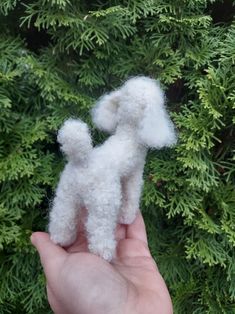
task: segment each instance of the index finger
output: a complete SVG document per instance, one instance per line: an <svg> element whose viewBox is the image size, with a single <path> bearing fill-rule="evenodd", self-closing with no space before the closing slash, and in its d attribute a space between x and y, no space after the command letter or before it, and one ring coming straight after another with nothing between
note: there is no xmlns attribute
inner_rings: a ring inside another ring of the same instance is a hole
<svg viewBox="0 0 235 314"><path fill-rule="evenodd" d="M40 257L41 263L44 269L47 278L51 276L54 272L58 270L63 263L67 256L67 254L65 250L61 247L53 243L50 239L49 234L42 232L36 232L32 234L31 239L32 244L34 245L38 252Z"/></svg>

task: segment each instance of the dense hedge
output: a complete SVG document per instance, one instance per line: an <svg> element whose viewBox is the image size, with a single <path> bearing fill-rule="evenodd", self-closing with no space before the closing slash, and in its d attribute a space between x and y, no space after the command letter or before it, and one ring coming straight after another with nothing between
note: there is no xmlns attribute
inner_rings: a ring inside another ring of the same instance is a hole
<svg viewBox="0 0 235 314"><path fill-rule="evenodd" d="M0 254L0 313L50 313L45 297L44 280L37 255L29 243L29 236L32 231L46 229L48 209L63 162L56 143L56 131L67 116L80 116L89 123L89 109L93 101L101 94L119 85L129 76L143 74L160 79L166 91L168 106L179 132L179 142L175 149L153 151L149 154L145 172L145 183L142 205L152 252L169 287L177 314L235 313L235 139L235 18L235 1L193 0L96 0L92 1L60 0L44 0L32 1L5 0L0 2ZM104 135L93 130L98 142L103 140Z"/></svg>

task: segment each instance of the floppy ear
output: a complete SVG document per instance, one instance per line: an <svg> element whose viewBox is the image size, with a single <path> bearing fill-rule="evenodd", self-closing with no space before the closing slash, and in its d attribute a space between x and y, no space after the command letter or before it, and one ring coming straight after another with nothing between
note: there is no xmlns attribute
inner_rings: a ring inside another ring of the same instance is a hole
<svg viewBox="0 0 235 314"><path fill-rule="evenodd" d="M117 123L117 112L119 101L119 90L112 92L109 94L105 95L99 99L95 106L91 111L93 123L101 130L111 133L116 129Z"/></svg>
<svg viewBox="0 0 235 314"><path fill-rule="evenodd" d="M156 86L158 90L157 91L154 98L149 99L144 110L143 118L140 122L138 132L140 140L143 144L149 147L156 148L168 147L173 145L176 143L177 139L176 133L172 122L164 106L164 95L162 91L159 86Z"/></svg>

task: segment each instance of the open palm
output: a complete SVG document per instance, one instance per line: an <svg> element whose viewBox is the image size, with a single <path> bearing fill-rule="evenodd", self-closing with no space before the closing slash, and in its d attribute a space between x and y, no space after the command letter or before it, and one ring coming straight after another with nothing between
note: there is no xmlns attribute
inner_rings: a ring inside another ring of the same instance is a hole
<svg viewBox="0 0 235 314"><path fill-rule="evenodd" d="M117 228L116 237L118 242L116 257L110 264L101 258L88 252L86 236L83 227L83 222L79 222L77 240L73 245L66 249L60 247L51 242L47 233L38 232L34 233L31 239L33 243L38 250L47 280L47 287L48 299L52 309L57 314L130 314L134 313L157 314L170 314L173 312L170 297L166 286L148 249L145 227L141 214L139 214L132 225L119 225Z"/></svg>

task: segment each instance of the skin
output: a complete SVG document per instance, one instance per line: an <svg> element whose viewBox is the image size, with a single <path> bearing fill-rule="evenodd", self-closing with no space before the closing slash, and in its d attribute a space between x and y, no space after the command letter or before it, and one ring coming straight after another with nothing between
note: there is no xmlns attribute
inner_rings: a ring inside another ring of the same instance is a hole
<svg viewBox="0 0 235 314"><path fill-rule="evenodd" d="M48 234L43 232L36 232L32 234L31 241L38 251L43 266L47 281L47 290L48 300L53 311L57 314L139 314L172 314L173 312L171 300L165 283L149 251L144 221L140 213L131 225L119 225L117 228L116 237L118 242L116 256L110 264L101 258L88 252L86 236L82 226L84 221L80 220L78 228L78 236L76 242L68 248L62 248L54 244L50 239Z"/></svg>

